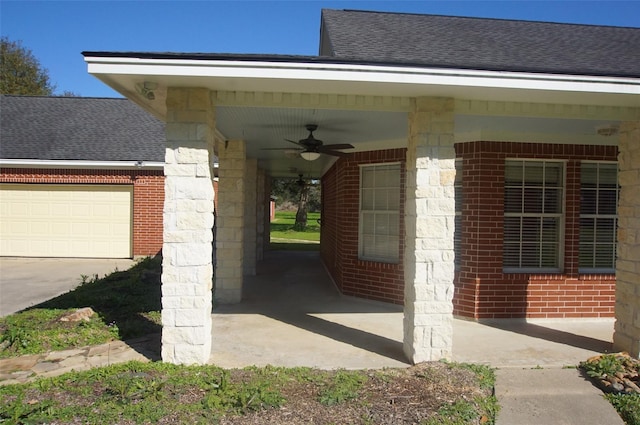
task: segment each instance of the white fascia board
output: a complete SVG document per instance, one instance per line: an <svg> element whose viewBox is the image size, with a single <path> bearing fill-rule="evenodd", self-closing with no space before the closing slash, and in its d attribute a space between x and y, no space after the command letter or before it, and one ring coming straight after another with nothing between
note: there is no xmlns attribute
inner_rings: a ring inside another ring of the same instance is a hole
<svg viewBox="0 0 640 425"><path fill-rule="evenodd" d="M119 57L85 57L90 74L158 76L232 78L324 81L331 82L350 82L444 86L457 87L471 87L579 92L587 92L640 95L640 79L630 78L490 71L367 65L320 63L247 61L199 60L175 59L150 59Z"/></svg>
<svg viewBox="0 0 640 425"><path fill-rule="evenodd" d="M13 168L34 168L57 169L130 169L144 169L161 170L165 167L163 162L137 161L96 161L74 160L42 160L20 159L0 159L0 167Z"/></svg>

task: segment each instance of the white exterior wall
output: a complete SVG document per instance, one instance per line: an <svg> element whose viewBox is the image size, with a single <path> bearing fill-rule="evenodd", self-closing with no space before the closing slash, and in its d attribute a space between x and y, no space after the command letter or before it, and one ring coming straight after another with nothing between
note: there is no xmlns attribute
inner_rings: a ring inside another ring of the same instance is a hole
<svg viewBox="0 0 640 425"><path fill-rule="evenodd" d="M454 256L453 244L455 212L454 193L455 167L453 98L417 98L409 115L409 134L406 169L406 208L405 215L406 241L404 262L405 272L404 343L405 354L412 363L450 358L452 351Z"/></svg>

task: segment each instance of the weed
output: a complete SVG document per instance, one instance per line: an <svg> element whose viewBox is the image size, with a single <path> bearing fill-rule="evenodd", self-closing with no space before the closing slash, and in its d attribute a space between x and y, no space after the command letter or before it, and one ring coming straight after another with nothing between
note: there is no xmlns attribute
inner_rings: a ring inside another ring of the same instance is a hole
<svg viewBox="0 0 640 425"><path fill-rule="evenodd" d="M364 383L368 378L363 372L354 371L338 370L334 376L332 381L330 381L320 394L320 403L327 406L342 403L346 401L354 399L358 397L358 392Z"/></svg>
<svg viewBox="0 0 640 425"><path fill-rule="evenodd" d="M466 400L458 400L451 404L445 404L438 410L437 415L425 421L422 425L466 425L474 422L478 416L474 405Z"/></svg>
<svg viewBox="0 0 640 425"><path fill-rule="evenodd" d="M596 359L598 360L581 362L580 366L587 374L589 376L593 378L598 378L606 376L614 376L615 374L624 370L624 358L615 354L604 354Z"/></svg>
<svg viewBox="0 0 640 425"><path fill-rule="evenodd" d="M606 394L605 396L609 402L613 405L627 425L640 425L640 395L636 394Z"/></svg>

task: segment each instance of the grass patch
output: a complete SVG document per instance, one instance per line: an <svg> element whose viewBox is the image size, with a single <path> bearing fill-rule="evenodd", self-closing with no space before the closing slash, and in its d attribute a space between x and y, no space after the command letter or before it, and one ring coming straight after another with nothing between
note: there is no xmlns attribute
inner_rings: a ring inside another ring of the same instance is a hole
<svg viewBox="0 0 640 425"><path fill-rule="evenodd" d="M42 353L54 350L62 350L104 343L116 339L129 339L160 332L161 287L160 282L161 260L148 257L126 271L116 271L102 278L85 276L81 277L81 283L76 289L23 311L4 317L0 319L0 358ZM63 314L83 307L91 307L96 313L89 321L71 322L62 322L58 320Z"/></svg>
<svg viewBox="0 0 640 425"><path fill-rule="evenodd" d="M320 219L320 213L316 212L309 212L307 215L307 226L304 231L298 231L294 230L296 212L286 211L277 211L270 225L270 235L272 239L278 242L284 242L289 241L293 242L300 241L305 241L320 242L320 224L316 221Z"/></svg>
<svg viewBox="0 0 640 425"><path fill-rule="evenodd" d="M179 366L170 364L132 362L81 372L73 372L57 377L40 379L33 383L0 386L0 423L59 423L108 424L182 423L205 424L214 423L237 424L306 424L310 423L339 424L413 423L425 425L444 424L493 423L495 417L487 417L485 406L491 398L491 390L481 388L477 375L470 369L442 363L427 363L401 369L347 371L343 370L329 371L306 368L252 367L243 369L225 370L212 365L200 366Z"/></svg>

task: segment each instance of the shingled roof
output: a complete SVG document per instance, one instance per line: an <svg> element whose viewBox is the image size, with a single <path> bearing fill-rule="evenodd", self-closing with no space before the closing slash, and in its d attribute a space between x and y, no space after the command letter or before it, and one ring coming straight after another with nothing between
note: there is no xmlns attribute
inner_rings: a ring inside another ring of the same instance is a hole
<svg viewBox="0 0 640 425"><path fill-rule="evenodd" d="M139 161L164 162L165 146L164 123L151 115L127 99L104 98L16 96L0 95L0 159L71 160L104 161Z"/></svg>
<svg viewBox="0 0 640 425"><path fill-rule="evenodd" d="M640 28L633 28L508 20L413 14L323 9L322 14L320 55L336 58L374 63L412 65L445 68L603 76L640 77Z"/></svg>

